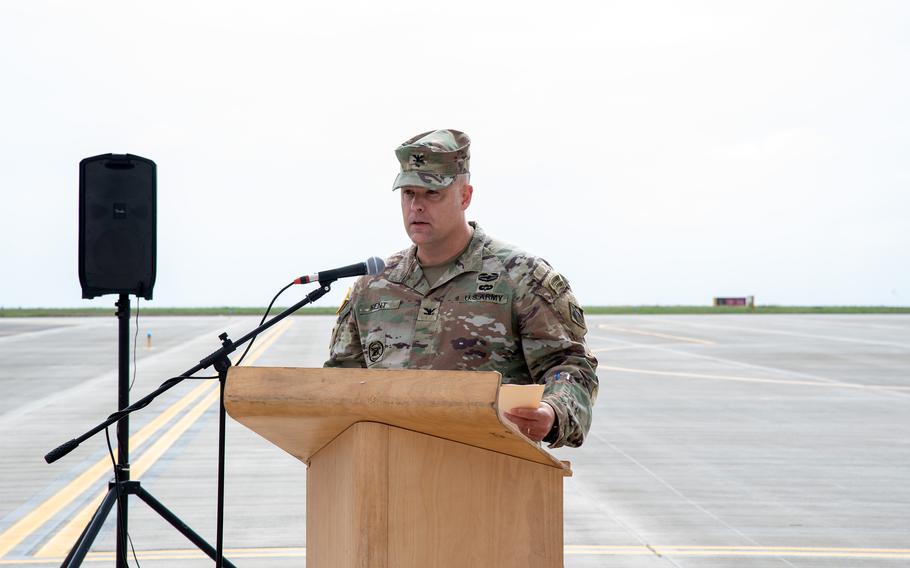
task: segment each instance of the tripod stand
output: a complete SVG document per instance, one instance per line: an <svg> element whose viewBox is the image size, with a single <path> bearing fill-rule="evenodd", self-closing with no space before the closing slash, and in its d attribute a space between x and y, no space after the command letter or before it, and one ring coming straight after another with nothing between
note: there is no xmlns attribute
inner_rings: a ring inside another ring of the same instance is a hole
<svg viewBox="0 0 910 568"><path fill-rule="evenodd" d="M201 550L214 560L216 567L236 568L231 562L223 558L223 532L225 449L225 421L224 392L227 372L231 365L229 355L242 345L307 304L315 301L330 291L332 280L320 281L320 287L306 295L305 298L261 325L234 342L224 332L219 336L222 346L179 376L166 381L154 391L130 405L129 400L129 324L130 301L127 294L120 294L117 316L119 321L119 410L89 431L59 446L45 455L45 462L51 463L70 453L82 442L114 423L118 421L118 459L115 465L115 480L109 484L108 492L61 566L67 568L80 566L114 504L119 502L116 544L117 568L127 568L126 553L128 520L127 509L128 495L133 494L140 498ZM129 479L129 439L128 414L146 406L159 395L201 370L213 365L218 372L220 383L217 527L216 547L215 549L136 482Z"/></svg>
<svg viewBox="0 0 910 568"><path fill-rule="evenodd" d="M210 557L216 559L217 551L164 505L142 487L139 481L130 479L129 449L129 418L128 413L117 422L117 459L114 468L115 475L106 495L63 562L61 566L80 566L102 527L114 504L118 504L116 532L116 568L127 568L128 495L136 495ZM118 410L122 411L129 407L129 336L130 300L128 294L120 294L117 304L118 332ZM223 560L225 566L236 568L231 562Z"/></svg>

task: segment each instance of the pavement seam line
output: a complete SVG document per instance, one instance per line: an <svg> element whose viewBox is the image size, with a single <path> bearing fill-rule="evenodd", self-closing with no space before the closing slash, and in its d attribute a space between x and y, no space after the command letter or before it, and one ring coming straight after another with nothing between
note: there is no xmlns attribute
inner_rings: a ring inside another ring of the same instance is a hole
<svg viewBox="0 0 910 568"><path fill-rule="evenodd" d="M670 339L697 344L710 345L716 345L716 342L707 340L654 332L649 332L627 328L606 324L599 324L599 329L612 330L628 333Z"/></svg>
<svg viewBox="0 0 910 568"><path fill-rule="evenodd" d="M836 388L876 389L893 390L910 390L910 387L882 385L868 385L840 382L827 382L746 377L727 375L719 375L683 372L639 369L602 365L599 369L613 371L683 378L696 378L701 379L764 383L804 386L810 386Z"/></svg>
<svg viewBox="0 0 910 568"><path fill-rule="evenodd" d="M678 546L664 545L564 545L564 554L571 556L633 556L652 555L655 549L672 556L759 557L776 556L834 558L910 559L910 549L821 547L767 546L709 546L684 545ZM225 553L237 558L275 558L306 557L306 547L251 547L243 548L225 549ZM198 548L186 549L160 549L138 550L137 555L143 560L182 560L207 558ZM0 565L48 565L63 560L63 555L55 558L39 559L33 558L0 560ZM114 551L99 551L88 553L85 562L109 562L114 559Z"/></svg>

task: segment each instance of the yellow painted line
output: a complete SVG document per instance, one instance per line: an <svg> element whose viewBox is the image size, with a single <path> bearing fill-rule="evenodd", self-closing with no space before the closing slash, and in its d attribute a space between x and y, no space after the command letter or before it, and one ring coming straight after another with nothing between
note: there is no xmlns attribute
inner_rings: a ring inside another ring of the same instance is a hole
<svg viewBox="0 0 910 568"><path fill-rule="evenodd" d="M867 385L851 383L777 379L723 375L651 370L599 365L597 369L639 374L686 378L692 378L716 380L793 385L844 388L868 389L907 390L909 387L882 385Z"/></svg>
<svg viewBox="0 0 910 568"><path fill-rule="evenodd" d="M110 473L111 464L109 456L104 456L85 471L0 534L0 559L52 518L101 479ZM130 448L137 447L145 442L183 410L208 390L217 389L218 383L214 381L205 381L158 415L129 439ZM292 320L287 319L274 326L262 341L251 350L244 362L244 366L251 364L263 354L292 324Z"/></svg>
<svg viewBox="0 0 910 568"><path fill-rule="evenodd" d="M910 559L910 549L876 548L741 546L723 546L597 545L566 545L563 554L570 556L627 556L660 555L666 556L761 557L781 556L786 557ZM300 558L306 556L306 547L275 547L271 548L225 548L225 556L233 559L242 558L250 559L263 558ZM186 560L207 558L199 549L164 549L160 550L137 550L139 561L166 560ZM62 556L51 558L29 558L0 560L0 565L50 565L62 561ZM111 563L114 559L114 551L89 552L84 561L90 563Z"/></svg>
<svg viewBox="0 0 910 568"><path fill-rule="evenodd" d="M302 547L277 547L273 548L245 548L235 549L225 548L224 553L226 558L293 558L306 556L306 549ZM209 558L204 553L197 549L176 549L174 550L137 550L136 554L140 561L165 560L188 560ZM49 558L32 558L0 560L0 566L7 565L51 565L58 564L63 560L64 556ZM115 560L115 551L100 551L98 552L89 552L83 562L109 563ZM129 558L132 559L132 551Z"/></svg>
<svg viewBox="0 0 910 568"><path fill-rule="evenodd" d="M106 455L53 495L47 499L10 527L0 535L0 558L1 558L85 491L96 485L101 478L110 473L111 465L110 458ZM207 382L196 387L131 437L130 442L131 447L138 446L147 440L178 413L213 386Z"/></svg>
<svg viewBox="0 0 910 568"><path fill-rule="evenodd" d="M220 392L217 382L211 381L215 386L202 401L186 414L135 461L131 465L131 479L138 480L215 402L219 400ZM100 492L87 504L60 530L33 555L38 558L65 556L76 541L107 493L107 488ZM293 324L290 320L285 320L276 325L259 345L255 345L243 362L243 366L251 365Z"/></svg>
<svg viewBox="0 0 910 568"><path fill-rule="evenodd" d="M137 460L131 464L131 479L138 479L168 450L186 430L190 428L208 408L219 399L220 389L214 388L194 407L188 412L171 428L163 435ZM99 493L88 503L60 530L37 551L34 556L38 558L65 556L76 541L107 493L106 489Z"/></svg>
<svg viewBox="0 0 910 568"><path fill-rule="evenodd" d="M601 324L598 326L600 329L620 331L626 333L650 336L686 342L707 345L715 345L715 342L707 340L681 336L652 332L648 332L605 324Z"/></svg>

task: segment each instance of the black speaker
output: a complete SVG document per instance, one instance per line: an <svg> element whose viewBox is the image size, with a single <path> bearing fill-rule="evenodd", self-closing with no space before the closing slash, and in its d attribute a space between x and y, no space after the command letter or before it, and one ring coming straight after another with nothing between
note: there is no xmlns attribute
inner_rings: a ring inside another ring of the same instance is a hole
<svg viewBox="0 0 910 568"><path fill-rule="evenodd" d="M151 300L156 270L156 166L153 161L134 155L105 154L84 159L80 163L79 192L79 276L83 298L91 298L107 294L131 294Z"/></svg>

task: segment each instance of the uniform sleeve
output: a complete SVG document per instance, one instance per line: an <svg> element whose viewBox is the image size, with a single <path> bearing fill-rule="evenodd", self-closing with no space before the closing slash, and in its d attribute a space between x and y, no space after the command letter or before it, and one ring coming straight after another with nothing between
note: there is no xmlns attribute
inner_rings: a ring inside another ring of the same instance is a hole
<svg viewBox="0 0 910 568"><path fill-rule="evenodd" d="M538 260L521 287L517 305L517 321L521 335L522 349L530 372L537 382L545 385L543 400L553 406L557 417L556 431L546 438L552 448L564 446L578 447L582 444L590 428L593 408L598 390L597 361L585 344L584 337L587 331L583 313L566 280L542 260Z"/></svg>
<svg viewBox="0 0 910 568"><path fill-rule="evenodd" d="M329 359L324 363L324 367L366 367L359 330L353 308L357 285L354 290L346 298L338 312L338 317L332 333L329 350Z"/></svg>

